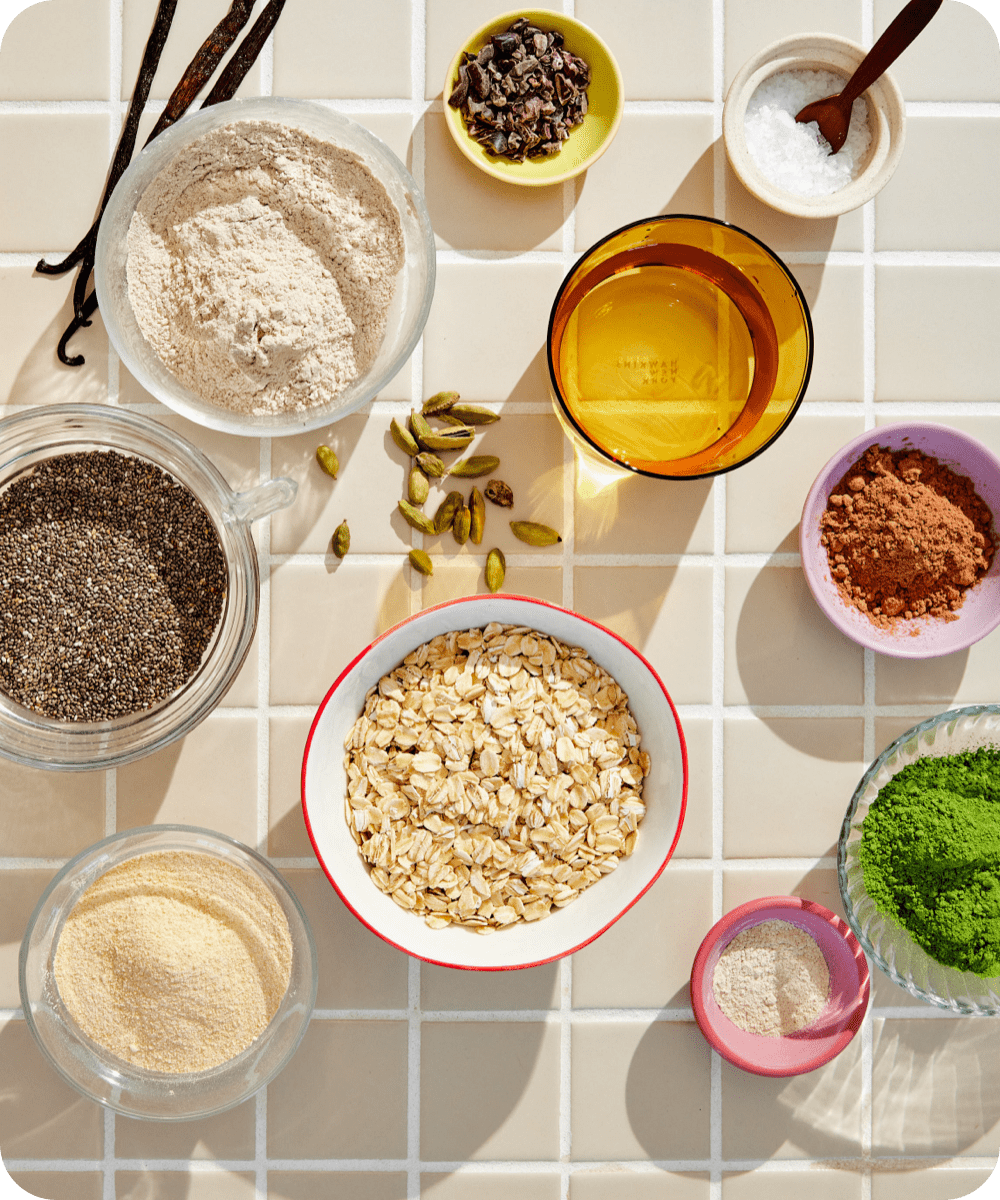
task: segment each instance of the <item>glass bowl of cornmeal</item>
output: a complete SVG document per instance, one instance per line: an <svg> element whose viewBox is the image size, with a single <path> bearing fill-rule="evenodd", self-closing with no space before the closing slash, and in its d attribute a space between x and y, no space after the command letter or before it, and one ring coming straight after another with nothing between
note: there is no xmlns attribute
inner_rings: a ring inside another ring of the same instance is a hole
<svg viewBox="0 0 1000 1200"><path fill-rule="evenodd" d="M601 469L668 479L704 478L731 470L757 456L785 430L806 393L813 357L813 331L807 302L791 271L760 240L732 225L707 217L671 214L636 222L611 233L587 251L564 279L551 310L547 344L549 375L556 414L582 457Z"/></svg>

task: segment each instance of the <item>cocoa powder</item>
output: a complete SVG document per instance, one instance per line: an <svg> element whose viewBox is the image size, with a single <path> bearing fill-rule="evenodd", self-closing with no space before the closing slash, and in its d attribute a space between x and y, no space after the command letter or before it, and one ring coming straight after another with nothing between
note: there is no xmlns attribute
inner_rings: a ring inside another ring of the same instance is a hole
<svg viewBox="0 0 1000 1200"><path fill-rule="evenodd" d="M843 598L868 616L878 626L889 629L922 616L954 621L967 591L989 570L995 549L992 513L975 491L971 480L919 451L872 446L851 467L833 489L821 521L821 542L827 549L832 575Z"/></svg>

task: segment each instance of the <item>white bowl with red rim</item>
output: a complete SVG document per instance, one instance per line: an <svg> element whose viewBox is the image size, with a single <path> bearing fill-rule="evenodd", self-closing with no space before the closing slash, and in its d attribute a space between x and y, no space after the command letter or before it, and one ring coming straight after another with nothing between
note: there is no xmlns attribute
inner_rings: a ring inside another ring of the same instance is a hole
<svg viewBox="0 0 1000 1200"><path fill-rule="evenodd" d="M782 1077L806 1073L826 1064L844 1050L860 1028L870 999L869 967L859 942L845 921L815 901L795 896L772 896L751 901L732 910L712 927L699 948L692 969L690 989L695 1018L706 1040L728 1061L746 1071L763 1076ZM726 947L744 930L773 919L790 923L814 938L827 963L831 989L825 1008L812 1023L789 1035L767 1036L747 1032L727 1017L715 999L713 981L715 969Z"/></svg>
<svg viewBox="0 0 1000 1200"><path fill-rule="evenodd" d="M434 964L469 970L510 970L540 965L581 949L611 926L644 894L662 872L676 847L685 814L688 776L686 748L679 718L667 690L645 657L615 633L566 609L529 597L499 594L474 596L445 603L412 616L384 634L360 653L340 675L319 707L306 743L301 778L304 819L317 859L341 899L360 921L383 940L411 955ZM345 821L344 739L362 711L367 691L421 644L450 631L484 627L491 622L528 627L584 649L627 693L643 747L653 760L642 791L647 807L633 854L568 905L536 923L519 922L487 936L456 926L432 930L420 916L399 907L374 885Z"/></svg>

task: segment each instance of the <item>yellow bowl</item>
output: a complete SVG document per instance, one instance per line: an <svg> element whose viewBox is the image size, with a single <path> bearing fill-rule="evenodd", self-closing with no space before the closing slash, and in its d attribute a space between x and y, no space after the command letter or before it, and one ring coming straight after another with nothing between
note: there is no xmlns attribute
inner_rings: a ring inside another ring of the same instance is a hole
<svg viewBox="0 0 1000 1200"><path fill-rule="evenodd" d="M623 113L624 91L619 67L608 47L595 32L581 22L557 12L541 9L522 9L502 14L482 26L469 37L450 63L444 86L444 109L447 126L459 149L469 161L496 179L523 186L545 186L563 182L588 169L606 150L617 131ZM591 69L591 82L587 91L588 111L582 123L572 131L558 154L519 163L489 154L469 136L462 113L447 103L458 77L458 70L464 53L477 54L491 37L502 32L522 16L545 32L556 31L563 35L567 49L588 63Z"/></svg>

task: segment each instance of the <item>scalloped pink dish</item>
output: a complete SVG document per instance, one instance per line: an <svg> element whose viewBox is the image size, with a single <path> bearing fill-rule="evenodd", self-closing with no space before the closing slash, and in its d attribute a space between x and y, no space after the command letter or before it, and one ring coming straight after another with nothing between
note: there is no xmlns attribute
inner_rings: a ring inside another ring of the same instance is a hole
<svg viewBox="0 0 1000 1200"><path fill-rule="evenodd" d="M698 950L691 973L691 994L695 1018L706 1040L729 1062L753 1074L776 1077L789 1076L810 1072L832 1060L850 1043L862 1023L870 998L869 968L863 952L848 924L817 902L793 896L774 896L751 901L732 910L711 929ZM827 1005L815 1022L791 1035L772 1037L747 1033L726 1017L715 1000L711 984L715 968L726 946L745 929L775 918L796 925L815 939L829 967L831 992Z"/></svg>

